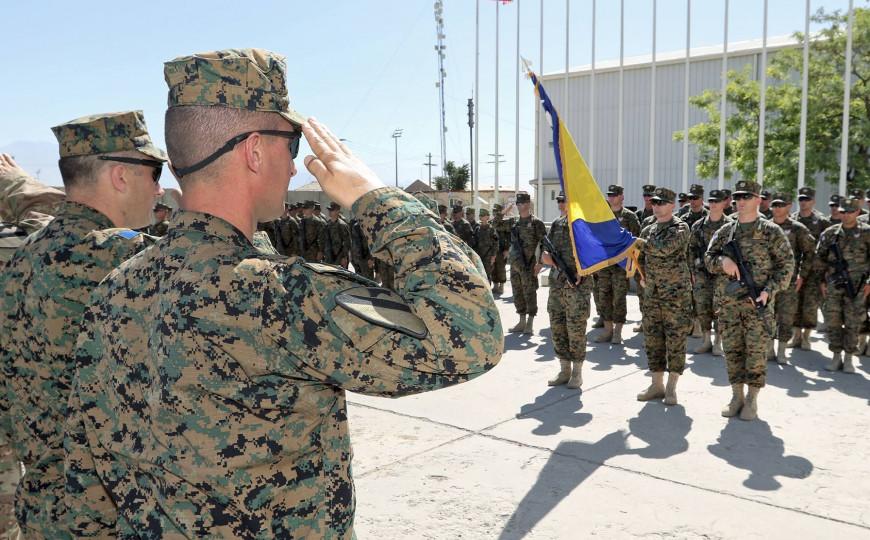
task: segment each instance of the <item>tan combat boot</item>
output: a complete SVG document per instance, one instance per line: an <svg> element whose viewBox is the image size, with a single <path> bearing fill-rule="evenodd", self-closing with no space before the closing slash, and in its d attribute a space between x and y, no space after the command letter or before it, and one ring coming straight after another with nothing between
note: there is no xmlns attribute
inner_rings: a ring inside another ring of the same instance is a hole
<svg viewBox="0 0 870 540"><path fill-rule="evenodd" d="M520 319L516 326L509 329L509 332L514 333L522 332L526 325L526 314L520 314Z"/></svg>
<svg viewBox="0 0 870 540"><path fill-rule="evenodd" d="M548 386L557 386L562 385L566 383L572 378L571 363L570 361L560 360L560 370L557 376L553 379L548 381Z"/></svg>
<svg viewBox="0 0 870 540"><path fill-rule="evenodd" d="M787 360L785 355L786 351L787 343L783 340L779 340L778 342L776 358L778 364L783 365L787 364Z"/></svg>
<svg viewBox="0 0 870 540"><path fill-rule="evenodd" d="M614 323L613 327L613 331L611 340L611 344L622 344L622 331L623 323Z"/></svg>
<svg viewBox="0 0 870 540"><path fill-rule="evenodd" d="M809 328L805 328L802 332L800 347L803 350L810 350L811 348L810 339L810 335L813 330Z"/></svg>
<svg viewBox="0 0 870 540"><path fill-rule="evenodd" d="M637 401L649 401L655 399L659 399L665 397L665 388L663 382L664 376L664 372L652 372L652 383L644 392L637 394Z"/></svg>
<svg viewBox="0 0 870 540"><path fill-rule="evenodd" d="M834 372L840 370L843 364L842 359L842 352L834 352L830 363L825 366L825 370Z"/></svg>
<svg viewBox="0 0 870 540"><path fill-rule="evenodd" d="M714 341L712 349L712 354L715 356L724 356L724 352L722 346L721 336L718 331L715 335Z"/></svg>
<svg viewBox="0 0 870 540"><path fill-rule="evenodd" d="M528 315L524 327L522 331L525 334L534 334L534 325L533 327L534 319L535 315Z"/></svg>
<svg viewBox="0 0 870 540"><path fill-rule="evenodd" d="M846 353L844 357L843 370L844 373L855 373L855 368L853 362L853 358L854 358L852 354Z"/></svg>
<svg viewBox="0 0 870 540"><path fill-rule="evenodd" d="M597 316L599 317L596 317L595 321L592 326L593 329L602 328L604 327L604 322L602 316Z"/></svg>
<svg viewBox="0 0 870 540"><path fill-rule="evenodd" d="M802 328L795 327L793 329L793 333L791 338L786 345L788 348L792 348L799 347L801 343L802 339Z"/></svg>
<svg viewBox="0 0 870 540"><path fill-rule="evenodd" d="M737 415L741 410L745 402L743 384L731 384L732 392L732 400L722 409L721 413L723 417L727 417L729 418Z"/></svg>
<svg viewBox="0 0 870 540"><path fill-rule="evenodd" d="M691 332L691 337L695 338L699 338L702 337L702 332L701 328L700 323L697 319L695 319L693 325L692 334Z"/></svg>
<svg viewBox="0 0 870 540"><path fill-rule="evenodd" d="M678 373L673 372L669 372L667 384L665 392L664 400L664 404L669 405L677 405L677 399L676 390L677 382L680 376Z"/></svg>
<svg viewBox="0 0 870 540"><path fill-rule="evenodd" d="M757 397L760 390L760 387L749 386L746 398L743 406L740 412L740 419L747 421L755 420L757 417Z"/></svg>
<svg viewBox="0 0 870 540"><path fill-rule="evenodd" d="M582 375L581 371L583 362L573 362L573 370L570 379L567 384L566 387L570 389L579 389L582 384Z"/></svg>
<svg viewBox="0 0 870 540"><path fill-rule="evenodd" d="M703 336L704 340L700 346L693 351L697 354L702 354L711 352L713 348L712 340L710 331L705 331Z"/></svg>
<svg viewBox="0 0 870 540"><path fill-rule="evenodd" d="M613 336L613 323L605 320L604 325L604 331L594 338L595 343L603 343L610 342Z"/></svg>

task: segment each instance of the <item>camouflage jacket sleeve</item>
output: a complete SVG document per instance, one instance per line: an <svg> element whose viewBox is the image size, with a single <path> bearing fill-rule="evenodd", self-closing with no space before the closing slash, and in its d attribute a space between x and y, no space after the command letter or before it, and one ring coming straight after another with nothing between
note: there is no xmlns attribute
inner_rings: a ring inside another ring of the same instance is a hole
<svg viewBox="0 0 870 540"><path fill-rule="evenodd" d="M814 264L816 241L809 229L804 226L798 226L796 233L797 249L799 253L794 253L796 266L793 273L805 281L809 278L814 268Z"/></svg>
<svg viewBox="0 0 870 540"><path fill-rule="evenodd" d="M499 315L490 292L480 259L463 244L445 232L435 218L412 196L390 188L382 188L365 195L353 205L353 213L360 221L373 253L381 258L387 251L396 271L397 295L382 289L384 307L397 315L392 323L377 322L377 315L364 308L354 309L354 290L365 294L366 285L348 289L348 280L353 274L336 269L278 277L266 293L272 300L263 314L263 332L278 349L286 352L285 368L291 373L360 393L390 396L399 396L438 388L466 381L492 368L500 359L503 348L503 334ZM298 297L296 291L305 291L304 296Z"/></svg>
<svg viewBox="0 0 870 540"><path fill-rule="evenodd" d="M0 175L0 220L9 223L13 223L30 233L43 227L52 220L56 212L56 206L65 200L65 192L47 186L23 172Z"/></svg>
<svg viewBox="0 0 870 540"><path fill-rule="evenodd" d="M635 213L629 211L624 209L623 211L623 215L625 219L628 231L635 237L639 237L641 230L640 222Z"/></svg>
<svg viewBox="0 0 870 540"><path fill-rule="evenodd" d="M349 224L343 223L341 227L341 239L342 241L340 258L349 258L350 250L351 247L350 232Z"/></svg>
<svg viewBox="0 0 870 540"><path fill-rule="evenodd" d="M732 227L736 227L737 222L727 223L719 228L713 235L705 253L705 264L708 271L712 274L719 274L724 275L721 258L723 254L724 247L730 239Z"/></svg>

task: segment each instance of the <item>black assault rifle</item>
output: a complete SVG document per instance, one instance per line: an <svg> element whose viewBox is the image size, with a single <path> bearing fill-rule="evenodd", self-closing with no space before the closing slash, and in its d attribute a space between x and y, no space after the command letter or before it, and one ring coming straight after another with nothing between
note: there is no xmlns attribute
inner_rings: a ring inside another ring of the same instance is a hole
<svg viewBox="0 0 870 540"><path fill-rule="evenodd" d="M551 255L558 270L565 275L570 285L577 286L578 280L575 269L566 263L559 252L558 252L548 236L544 235L541 241L542 247Z"/></svg>
<svg viewBox="0 0 870 540"><path fill-rule="evenodd" d="M738 296L738 291L744 287L747 291L749 296L755 306L757 315L763 319L764 312L766 305L757 299L763 291L756 283L751 272L748 267L743 256L742 252L736 239L732 238L725 245L723 249L730 252L731 257L737 265L739 272L739 281L730 281L726 287L726 291L729 295Z"/></svg>
<svg viewBox="0 0 870 540"><path fill-rule="evenodd" d="M530 261L527 260L524 253L523 246L522 242L519 235L519 230L517 225L514 225L511 230L511 246L516 249L523 263L523 266L526 271L530 271L531 269Z"/></svg>
<svg viewBox="0 0 870 540"><path fill-rule="evenodd" d="M842 251L835 240L830 246L830 250L834 255L836 259L832 265L834 270L827 280L830 285L838 288L845 289L849 298L854 299L858 292L855 288L849 275L848 268L848 263L843 257Z"/></svg>

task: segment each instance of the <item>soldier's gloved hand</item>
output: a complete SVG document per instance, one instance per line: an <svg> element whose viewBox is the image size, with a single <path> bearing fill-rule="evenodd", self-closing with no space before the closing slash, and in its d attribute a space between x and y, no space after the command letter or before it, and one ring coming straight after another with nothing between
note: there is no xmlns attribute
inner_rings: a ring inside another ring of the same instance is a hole
<svg viewBox="0 0 870 540"><path fill-rule="evenodd" d="M736 263L730 258L726 256L722 256L722 267L725 274L735 279L739 280L740 278L739 269Z"/></svg>
<svg viewBox="0 0 870 540"><path fill-rule="evenodd" d="M313 118L309 118L302 128L305 137L314 154L305 157L304 162L307 169L317 180L328 197L344 207L351 207L363 194L385 186L374 172L358 158L323 125Z"/></svg>
<svg viewBox="0 0 870 540"><path fill-rule="evenodd" d="M766 306L767 303L769 298L769 295L767 291L762 291L762 292L756 300L756 303L761 303L761 304Z"/></svg>

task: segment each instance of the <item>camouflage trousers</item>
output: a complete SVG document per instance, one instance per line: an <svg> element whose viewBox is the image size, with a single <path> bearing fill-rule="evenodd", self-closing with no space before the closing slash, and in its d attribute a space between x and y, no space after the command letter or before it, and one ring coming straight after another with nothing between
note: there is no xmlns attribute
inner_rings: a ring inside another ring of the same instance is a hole
<svg viewBox="0 0 870 540"><path fill-rule="evenodd" d="M379 259L375 259L375 268L378 278L381 283L382 287L393 290L395 290L395 271L392 265Z"/></svg>
<svg viewBox="0 0 870 540"><path fill-rule="evenodd" d="M507 281L506 272L506 260L502 251L498 251L496 257L495 263L493 266L492 272L491 281L495 283L504 283Z"/></svg>
<svg viewBox="0 0 870 540"><path fill-rule="evenodd" d="M644 334L644 340L649 370L653 372L662 372L666 371L682 374L685 368L686 348L687 340L692 328L691 296L688 289L679 297L660 298L655 296L647 296L644 300L644 312L642 322Z"/></svg>
<svg viewBox="0 0 870 540"><path fill-rule="evenodd" d="M730 384L745 384L756 387L764 387L766 380L767 349L769 342L772 338L771 333L774 329L774 318L775 302L764 310L763 317L759 317L753 303L747 298L737 299L728 297L718 299L719 308L717 314Z"/></svg>
<svg viewBox="0 0 870 540"><path fill-rule="evenodd" d="M780 291L776 294L775 305L776 327L776 338L780 340L785 340L790 339L796 321L796 317L798 313L799 292L795 290L795 283L792 283L787 289Z"/></svg>
<svg viewBox="0 0 870 540"><path fill-rule="evenodd" d="M355 273L372 280L374 279L374 273L373 269L369 267L370 258L363 259L354 259L352 263Z"/></svg>
<svg viewBox="0 0 870 540"><path fill-rule="evenodd" d="M15 505L16 518L21 528L21 539L39 538L63 540L72 540L68 527L67 506L64 500L65 495L64 466L62 456L52 456L50 459L38 462L32 466L28 466L16 494Z"/></svg>
<svg viewBox="0 0 870 540"><path fill-rule="evenodd" d="M525 314L535 316L538 310L536 293L538 286L538 280L533 270L524 270L520 265L512 264L511 269L510 280L513 293L513 299L515 307L517 313L521 315Z"/></svg>
<svg viewBox="0 0 870 540"><path fill-rule="evenodd" d="M711 331L715 317L713 303L715 281L706 272L694 272L693 299L695 316L699 322L702 331L707 332Z"/></svg>
<svg viewBox="0 0 870 540"><path fill-rule="evenodd" d="M858 344L859 334L866 315L865 302L860 290L854 299L849 298L847 293L844 289L828 287L824 305L827 328L827 338L831 352L844 352L854 354L858 352Z"/></svg>
<svg viewBox="0 0 870 540"><path fill-rule="evenodd" d="M611 265L599 271L595 274L598 284L599 296L596 300L596 307L603 320L620 324L625 323L627 310L626 297L629 290L629 281L623 268L617 265ZM601 304L597 303L600 298Z"/></svg>
<svg viewBox="0 0 870 540"><path fill-rule="evenodd" d="M486 260L481 259L485 272L487 279L490 284L494 282L493 278L494 270L494 264Z"/></svg>
<svg viewBox="0 0 870 540"><path fill-rule="evenodd" d="M638 299L640 312L642 318L644 310L644 288L640 282L640 274L638 273L635 277L635 282L636 292Z"/></svg>
<svg viewBox="0 0 870 540"><path fill-rule="evenodd" d="M819 275L811 275L809 279L804 283L801 289L798 293L798 301L796 310L796 316L794 325L800 328L815 328L818 321L818 312L822 298L820 287L821 282Z"/></svg>
<svg viewBox="0 0 870 540"><path fill-rule="evenodd" d="M14 511L14 501L15 491L21 476L21 468L13 453L10 445L6 443L4 437L0 434L0 540L17 540L19 531Z"/></svg>
<svg viewBox="0 0 870 540"><path fill-rule="evenodd" d="M549 294L547 308L550 321L555 353L556 357L560 360L575 362L583 362L586 357L586 348L587 342L586 333L587 323L590 313L590 295L592 287L592 279L587 277L576 287L551 287Z"/></svg>

